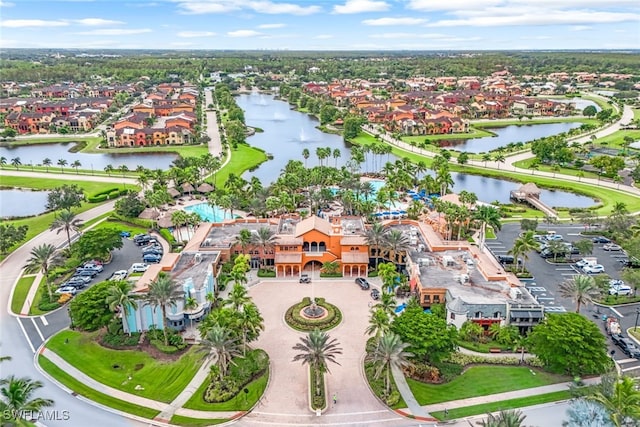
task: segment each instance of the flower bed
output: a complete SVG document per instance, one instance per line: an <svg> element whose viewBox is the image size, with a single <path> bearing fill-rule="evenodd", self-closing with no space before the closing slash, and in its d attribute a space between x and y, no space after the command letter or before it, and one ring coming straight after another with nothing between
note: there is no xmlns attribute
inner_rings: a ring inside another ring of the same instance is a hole
<svg viewBox="0 0 640 427"><path fill-rule="evenodd" d="M316 298L316 304L327 311L327 315L319 319L309 319L300 315L301 310L311 304L311 300L309 297L305 297L301 302L290 307L285 314L285 320L287 324L295 330L307 332L312 331L317 328L324 331L331 329L338 325L342 319L341 311L335 306L326 302L324 298Z"/></svg>

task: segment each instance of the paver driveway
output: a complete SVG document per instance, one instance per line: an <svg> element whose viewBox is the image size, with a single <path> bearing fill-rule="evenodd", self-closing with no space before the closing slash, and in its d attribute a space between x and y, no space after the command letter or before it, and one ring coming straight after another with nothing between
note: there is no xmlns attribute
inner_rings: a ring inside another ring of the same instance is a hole
<svg viewBox="0 0 640 427"><path fill-rule="evenodd" d="M287 308L298 302L305 296L311 296L311 284L300 284L296 281L270 279L251 287L249 293L258 306L264 318L265 330L254 345L267 351L271 359L271 380L263 399L252 413L239 421L237 425L294 425L298 426L313 425L406 426L417 425L416 421L401 417L381 404L368 388L362 369L366 338L364 332L368 324L370 295L358 287L352 279L336 280L314 279L313 287L316 297L323 297L343 312L343 322L329 333L338 340L344 352L336 358L341 365L330 365L331 374L326 377L329 397L336 393L338 398L337 406L332 404L322 416L317 417L309 410L307 393L308 387L308 368L291 361L296 353L292 348L304 334L291 329L284 323L284 314Z"/></svg>

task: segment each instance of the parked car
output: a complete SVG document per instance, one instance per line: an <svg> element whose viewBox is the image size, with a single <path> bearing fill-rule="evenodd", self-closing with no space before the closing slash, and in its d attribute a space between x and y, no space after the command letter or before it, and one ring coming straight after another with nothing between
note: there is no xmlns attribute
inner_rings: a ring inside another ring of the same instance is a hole
<svg viewBox="0 0 640 427"><path fill-rule="evenodd" d="M540 256L544 259L554 258L554 253L547 249L544 249L540 254ZM567 255L563 252L555 254L556 259L557 258L562 258L566 256Z"/></svg>
<svg viewBox="0 0 640 427"><path fill-rule="evenodd" d="M640 268L640 260L634 257L633 257L629 259L621 259L621 264L622 262L623 267L627 268L636 269Z"/></svg>
<svg viewBox="0 0 640 427"><path fill-rule="evenodd" d="M59 287L72 287L76 289L77 290L84 289L87 285L87 284L83 282L73 281L68 281L64 283Z"/></svg>
<svg viewBox="0 0 640 427"><path fill-rule="evenodd" d="M126 279L128 275L128 271L126 270L118 270L113 273L108 280L113 281L119 281L124 280Z"/></svg>
<svg viewBox="0 0 640 427"><path fill-rule="evenodd" d="M79 271L78 269L75 275L76 276L81 276L94 278L98 273L98 271L93 269L80 269Z"/></svg>
<svg viewBox="0 0 640 427"><path fill-rule="evenodd" d="M370 285L366 279L359 277L355 279L355 283L359 285L360 286L362 290L368 290L370 287Z"/></svg>
<svg viewBox="0 0 640 427"><path fill-rule="evenodd" d="M625 354L631 357L640 358L638 355L640 355L640 349L635 345L631 339L627 338L620 338L615 344L619 346Z"/></svg>
<svg viewBox="0 0 640 427"><path fill-rule="evenodd" d="M615 334L610 336L614 344L617 345L618 345L619 342L624 339L624 336L620 334Z"/></svg>
<svg viewBox="0 0 640 427"><path fill-rule="evenodd" d="M120 236L123 238L129 238L131 235L132 234L128 231L120 231Z"/></svg>
<svg viewBox="0 0 640 427"><path fill-rule="evenodd" d="M611 243L611 240L605 237L601 236L599 236L592 238L592 240L595 243L603 243L608 244L606 243Z"/></svg>
<svg viewBox="0 0 640 427"><path fill-rule="evenodd" d="M158 248L150 248L146 250L143 250L142 253L143 257L144 255L151 254L161 256L163 255L163 250Z"/></svg>
<svg viewBox="0 0 640 427"><path fill-rule="evenodd" d="M603 273L605 272L605 268L601 264L597 264L592 266L590 265L583 267L583 271L587 274L598 274Z"/></svg>
<svg viewBox="0 0 640 427"><path fill-rule="evenodd" d="M76 274L69 279L69 282L75 281L80 282L82 282L86 284L92 281L92 277L88 276L80 276Z"/></svg>
<svg viewBox="0 0 640 427"><path fill-rule="evenodd" d="M142 260L145 263L159 263L162 257L161 255L152 253L148 253L143 255Z"/></svg>
<svg viewBox="0 0 640 427"><path fill-rule="evenodd" d="M498 255L498 261L502 264L512 264L515 262L515 258L513 256L509 255Z"/></svg>
<svg viewBox="0 0 640 427"><path fill-rule="evenodd" d="M77 293L77 289L75 287L69 286L64 286L59 288L54 292L57 294L69 294L74 295Z"/></svg>
<svg viewBox="0 0 640 427"><path fill-rule="evenodd" d="M610 286L609 290L609 294L612 295L623 296L627 296L632 294L632 288L626 285L622 284L623 285L618 285Z"/></svg>
<svg viewBox="0 0 640 427"><path fill-rule="evenodd" d="M300 275L299 283L311 283L311 279L309 275L304 273Z"/></svg>
<svg viewBox="0 0 640 427"><path fill-rule="evenodd" d="M144 263L133 263L131 267L131 271L135 273L144 272L148 269L149 265Z"/></svg>
<svg viewBox="0 0 640 427"><path fill-rule="evenodd" d="M564 240L562 235L556 234L551 234L553 235L548 235L547 238L548 241L560 241Z"/></svg>
<svg viewBox="0 0 640 427"><path fill-rule="evenodd" d="M151 236L144 234L139 234L135 236L134 236L133 240L136 245L141 246L146 245L151 240Z"/></svg>
<svg viewBox="0 0 640 427"><path fill-rule="evenodd" d="M602 249L606 251L621 251L622 249L622 247L616 244L612 243L608 243L604 245Z"/></svg>
<svg viewBox="0 0 640 427"><path fill-rule="evenodd" d="M378 289L373 289L370 294L373 300L379 300L380 298L380 293Z"/></svg>

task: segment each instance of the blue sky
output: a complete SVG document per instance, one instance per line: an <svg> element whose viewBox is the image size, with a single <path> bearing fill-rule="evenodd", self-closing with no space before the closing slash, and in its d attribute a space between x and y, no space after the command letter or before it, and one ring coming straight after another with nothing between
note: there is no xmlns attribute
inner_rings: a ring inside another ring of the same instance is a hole
<svg viewBox="0 0 640 427"><path fill-rule="evenodd" d="M0 0L0 47L41 48L220 49L354 50L395 49L418 50L583 49L640 49L640 0L50 0Z"/></svg>

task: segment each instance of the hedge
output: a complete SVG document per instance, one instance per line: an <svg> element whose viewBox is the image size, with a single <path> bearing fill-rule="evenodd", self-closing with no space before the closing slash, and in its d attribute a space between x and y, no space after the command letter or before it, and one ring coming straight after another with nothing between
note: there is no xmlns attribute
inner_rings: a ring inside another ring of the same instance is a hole
<svg viewBox="0 0 640 427"><path fill-rule="evenodd" d="M520 356L489 357L459 353L453 353L446 361L464 366L475 364L485 364L508 365L518 365L522 364ZM536 357L531 358L527 358L524 360L524 364L535 367L544 367L543 363Z"/></svg>
<svg viewBox="0 0 640 427"><path fill-rule="evenodd" d="M119 197L119 196L128 194L129 190L127 189L110 188L93 194L87 197L88 202L93 203L98 203L109 199L113 199Z"/></svg>
<svg viewBox="0 0 640 427"><path fill-rule="evenodd" d="M115 221L127 223L149 229L154 229L154 221L146 219L135 218L123 216L113 211L107 221Z"/></svg>
<svg viewBox="0 0 640 427"><path fill-rule="evenodd" d="M276 277L276 272L273 270L259 269L257 275L259 277L271 278Z"/></svg>
<svg viewBox="0 0 640 427"><path fill-rule="evenodd" d="M317 328L324 331L331 329L338 325L342 319L341 311L335 306L326 302L324 298L316 298L316 304L321 307L327 310L327 316L320 319L308 319L301 316L300 311L311 304L311 300L309 297L305 297L301 302L290 307L285 314L285 322L291 327L296 330L309 332Z"/></svg>
<svg viewBox="0 0 640 427"><path fill-rule="evenodd" d="M311 405L312 409L323 409L327 406L325 392L324 378L324 374L320 371L311 366L310 367L310 381ZM320 383L316 387L316 382Z"/></svg>
<svg viewBox="0 0 640 427"><path fill-rule="evenodd" d="M149 341L151 342L150 343L160 351L163 353L168 354L172 354L176 353L181 350L177 347L172 345L164 345L164 342L160 340L154 339Z"/></svg>
<svg viewBox="0 0 640 427"><path fill-rule="evenodd" d="M245 386L266 373L269 366L269 357L265 351L258 349L247 352L246 357L236 357L230 365L228 374L220 382L216 375L210 377L211 382L204 392L203 401L211 403L216 403L225 402L236 396Z"/></svg>

